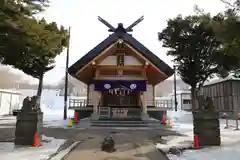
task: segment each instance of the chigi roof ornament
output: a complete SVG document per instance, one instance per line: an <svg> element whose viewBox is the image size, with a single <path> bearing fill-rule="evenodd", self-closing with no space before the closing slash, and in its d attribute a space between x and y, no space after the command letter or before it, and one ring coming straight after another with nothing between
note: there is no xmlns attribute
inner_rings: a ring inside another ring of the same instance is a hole
<svg viewBox="0 0 240 160"><path fill-rule="evenodd" d="M109 23L105 20L99 16L98 15L98 20L108 27L110 29L107 31L111 32L115 32L119 31L126 32L131 32L133 31L133 27L134 27L141 22L144 18L144 16L142 16L126 28L124 28L122 23L119 23L117 28L115 28Z"/></svg>

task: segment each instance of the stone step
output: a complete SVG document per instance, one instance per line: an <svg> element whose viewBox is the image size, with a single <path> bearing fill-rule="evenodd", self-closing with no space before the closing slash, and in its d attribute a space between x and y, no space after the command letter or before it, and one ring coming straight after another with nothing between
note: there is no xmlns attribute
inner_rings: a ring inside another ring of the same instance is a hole
<svg viewBox="0 0 240 160"><path fill-rule="evenodd" d="M158 123L91 123L91 126L138 126L136 127L141 126L158 126L162 124Z"/></svg>
<svg viewBox="0 0 240 160"><path fill-rule="evenodd" d="M113 121L111 120L107 121L103 121L99 120L101 121L90 121L93 123L108 123L106 124L113 123L118 123L116 124L121 123L125 123L138 124L145 124L149 122L141 121Z"/></svg>
<svg viewBox="0 0 240 160"><path fill-rule="evenodd" d="M164 125L160 125L150 124L152 125L146 124L137 124L139 125L133 124L92 124L91 127L109 127L114 128L121 127L125 128L123 127L130 128L166 128L166 126Z"/></svg>
<svg viewBox="0 0 240 160"><path fill-rule="evenodd" d="M91 124L91 126L104 127L157 127L163 125L158 121L92 121Z"/></svg>
<svg viewBox="0 0 240 160"><path fill-rule="evenodd" d="M139 124L149 124L150 123L159 124L162 122L154 120L142 121L135 121L121 120L91 120L92 123L124 123Z"/></svg>
<svg viewBox="0 0 240 160"><path fill-rule="evenodd" d="M160 123L125 123L123 122L119 123L121 122L117 123L116 122L114 123L109 122L107 123L97 123L93 122L90 124L106 124L110 125L119 124L134 125L160 125Z"/></svg>
<svg viewBox="0 0 240 160"><path fill-rule="evenodd" d="M102 127L148 127L148 125L141 124L135 125L137 124L92 124L91 126L97 127L95 126Z"/></svg>

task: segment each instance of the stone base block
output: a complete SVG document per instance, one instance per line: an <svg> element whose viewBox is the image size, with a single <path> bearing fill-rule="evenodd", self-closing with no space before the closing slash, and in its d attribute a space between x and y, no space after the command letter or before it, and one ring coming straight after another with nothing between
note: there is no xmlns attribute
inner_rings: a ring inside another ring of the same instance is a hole
<svg viewBox="0 0 240 160"><path fill-rule="evenodd" d="M37 133L39 138L39 142L41 142L42 138L42 134L43 120L43 113L41 112L19 112L17 116L17 119L15 133L15 145L25 145L30 146L33 144L34 134Z"/></svg>
<svg viewBox="0 0 240 160"><path fill-rule="evenodd" d="M219 126L220 126L217 112L213 112L205 111L207 112L201 111L197 112L193 112L194 124L194 135L196 135L198 136L199 146L219 146L221 145L220 130Z"/></svg>
<svg viewBox="0 0 240 160"><path fill-rule="evenodd" d="M150 118L148 114L144 112L142 112L141 115L141 120L146 121L150 119L148 118Z"/></svg>
<svg viewBox="0 0 240 160"><path fill-rule="evenodd" d="M99 120L99 116L100 117L98 113L94 112L91 114L91 120Z"/></svg>

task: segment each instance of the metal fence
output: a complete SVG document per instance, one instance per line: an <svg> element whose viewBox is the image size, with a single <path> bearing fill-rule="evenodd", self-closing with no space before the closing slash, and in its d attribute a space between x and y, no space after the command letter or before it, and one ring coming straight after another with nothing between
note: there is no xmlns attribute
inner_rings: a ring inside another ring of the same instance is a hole
<svg viewBox="0 0 240 160"><path fill-rule="evenodd" d="M83 108L87 106L87 99L81 98L83 99L77 99L71 98L73 99L69 99L69 109L78 108Z"/></svg>
<svg viewBox="0 0 240 160"><path fill-rule="evenodd" d="M171 99L160 99L162 100L148 101L148 105L149 103L153 104L156 108L161 108L165 109L170 110L173 108L173 100Z"/></svg>

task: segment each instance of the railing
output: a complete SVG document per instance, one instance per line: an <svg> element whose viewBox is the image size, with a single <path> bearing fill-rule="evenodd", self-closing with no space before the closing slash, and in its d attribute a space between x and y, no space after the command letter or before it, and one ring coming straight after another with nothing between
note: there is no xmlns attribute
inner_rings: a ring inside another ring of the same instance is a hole
<svg viewBox="0 0 240 160"><path fill-rule="evenodd" d="M90 103L91 105L91 103L90 99L88 103L87 100L88 99L81 98L83 99L71 98L69 100L69 109L82 108L86 108Z"/></svg>
<svg viewBox="0 0 240 160"><path fill-rule="evenodd" d="M109 118L110 116L110 108L108 107L101 107L100 106L99 111L100 118Z"/></svg>
<svg viewBox="0 0 240 160"><path fill-rule="evenodd" d="M173 109L173 105L174 105L172 100L157 100L153 101L149 100L147 104L147 106L154 106L150 108L154 108L170 110ZM90 105L92 104L90 99L88 103L87 104L87 99L81 98L83 99L72 98L70 99L69 100L69 109L84 108L85 108ZM98 109L100 105L100 104L99 102L98 105ZM141 104L142 106L142 101Z"/></svg>
<svg viewBox="0 0 240 160"><path fill-rule="evenodd" d="M171 100L154 100L156 101L149 100L147 106L154 106L154 108L159 108L169 110L173 109L173 101Z"/></svg>

